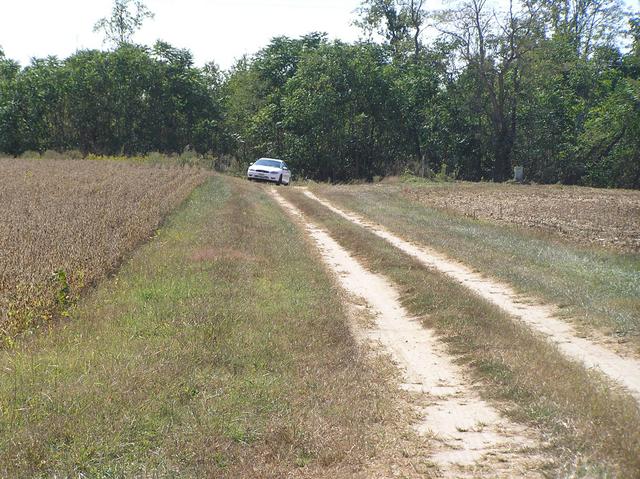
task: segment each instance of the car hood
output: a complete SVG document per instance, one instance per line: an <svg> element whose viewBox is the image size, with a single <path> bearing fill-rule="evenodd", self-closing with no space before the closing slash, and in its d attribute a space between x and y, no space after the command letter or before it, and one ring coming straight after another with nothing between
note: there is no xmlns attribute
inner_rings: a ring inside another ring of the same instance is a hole
<svg viewBox="0 0 640 479"><path fill-rule="evenodd" d="M254 171L258 170L265 171L271 173L276 172L280 172L281 168L259 165L252 165L249 169L249 170Z"/></svg>

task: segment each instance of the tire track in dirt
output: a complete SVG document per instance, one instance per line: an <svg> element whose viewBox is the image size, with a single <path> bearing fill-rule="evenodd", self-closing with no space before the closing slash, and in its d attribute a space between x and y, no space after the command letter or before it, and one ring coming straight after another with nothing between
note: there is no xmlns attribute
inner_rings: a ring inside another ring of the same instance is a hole
<svg viewBox="0 0 640 479"><path fill-rule="evenodd" d="M507 285L484 277L462 264L428 247L415 245L398 237L381 226L369 222L355 214L336 207L328 201L320 198L305 189L305 195L321 204L336 214L353 223L364 228L429 267L438 270L462 284L486 300L498 306L533 329L543 334L558 347L561 352L572 359L577 360L589 368L595 368L624 387L640 402L640 361L632 358L625 358L602 346L579 336L575 329L569 324L557 318L556 309L548 305L536 304L534 300L518 294Z"/></svg>
<svg viewBox="0 0 640 479"><path fill-rule="evenodd" d="M419 321L411 318L399 302L399 295L393 286L382 276L369 272L326 232L309 222L296 207L274 191L273 196L284 209L300 220L319 249L326 264L337 276L342 287L352 295L364 299L375 318L373 328L359 331L358 336L382 345L404 373L403 388L411 393L412 401L420 420L413 425L417 433L430 439L433 453L429 459L445 477L543 477L537 472L544 460L535 452L540 448L541 441L535 431L514 423L503 417L474 391L468 378L431 331L423 327Z"/></svg>

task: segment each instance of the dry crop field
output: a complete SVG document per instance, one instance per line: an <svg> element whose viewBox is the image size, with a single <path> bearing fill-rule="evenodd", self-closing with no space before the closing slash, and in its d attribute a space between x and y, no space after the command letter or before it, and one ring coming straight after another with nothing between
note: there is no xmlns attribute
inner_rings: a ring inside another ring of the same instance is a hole
<svg viewBox="0 0 640 479"><path fill-rule="evenodd" d="M628 190L610 190L568 186L516 185L459 182L454 184L435 185L431 184L403 185L402 194L406 197L425 205L456 212L474 218L486 219L544 230L584 244L596 244L624 251L640 251L640 192Z"/></svg>
<svg viewBox="0 0 640 479"><path fill-rule="evenodd" d="M65 314L66 308L83 288L93 284L119 264L123 257L157 228L166 214L183 201L209 174L203 170L177 167L161 168L106 161L50 160L24 160L0 159L0 282L0 344L9 342L18 333L43 323L58 314Z"/></svg>

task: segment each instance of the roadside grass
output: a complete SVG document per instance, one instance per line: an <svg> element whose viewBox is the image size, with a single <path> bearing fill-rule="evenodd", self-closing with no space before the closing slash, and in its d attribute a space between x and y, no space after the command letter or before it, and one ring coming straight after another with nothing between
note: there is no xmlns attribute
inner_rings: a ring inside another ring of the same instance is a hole
<svg viewBox="0 0 640 479"><path fill-rule="evenodd" d="M500 225L483 220L475 220L421 205L402 197L398 191L384 187L335 187L317 186L314 191L332 201L384 226L405 239L430 246L484 273L510 284L517 291L559 306L562 316L572 321L582 333L588 335L596 330L608 336L612 342L630 342L631 350L640 353L640 254L612 252L598 247L582 246L558 239L548 234L514 226Z"/></svg>
<svg viewBox="0 0 640 479"><path fill-rule="evenodd" d="M18 343L13 350L0 351L0 477L273 477L340 470L358 470L385 445L387 428L396 418L390 367L364 356L350 334L339 291L300 231L263 190L229 178L215 177L196 190L185 204L169 218L152 241L138 249L116 275L106 280L71 310L69 319Z"/></svg>
<svg viewBox="0 0 640 479"><path fill-rule="evenodd" d="M498 401L497 406L514 419L538 427L550 442L544 452L555 457L555 461L548 473L552 477L563 476L636 477L640 468L640 410L632 397L620 391L602 375L566 358L542 337L475 295L461 285L426 267L366 230L343 219L299 191L286 191L285 196L296 204L310 219L328 230L333 237L374 271L388 277L399 287L402 301L409 311L438 333L461 362L468 366L484 398Z"/></svg>

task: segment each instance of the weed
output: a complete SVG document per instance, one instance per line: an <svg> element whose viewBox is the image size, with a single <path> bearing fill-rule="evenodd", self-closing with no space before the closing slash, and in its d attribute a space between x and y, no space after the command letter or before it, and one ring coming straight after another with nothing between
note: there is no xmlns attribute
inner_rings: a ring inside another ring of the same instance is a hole
<svg viewBox="0 0 640 479"><path fill-rule="evenodd" d="M640 468L640 411L634 398L619 390L596 371L588 371L580 364L566 358L542 336L533 332L501 311L498 307L487 303L458 283L423 265L365 229L350 223L298 191L285 191L284 195L294 202L313 221L326 228L336 240L359 257L371 270L389 277L400 289L403 303L410 313L422 319L428 327L433 328L449 346L450 352L460 358L479 381L481 395L492 401L498 400L501 408L515 419L543 429L546 436L553 440L549 453L556 456L556 473L564 476L592 468L623 477L634 477Z"/></svg>
<svg viewBox="0 0 640 479"><path fill-rule="evenodd" d="M70 303L70 287L68 281L66 272L63 270L58 270L53 273L53 278L56 284L55 288L55 302L59 309L65 312Z"/></svg>
<svg viewBox="0 0 640 479"><path fill-rule="evenodd" d="M638 350L640 346L640 254L624 253L581 245L528 229L464 217L457 214L430 207L407 198L403 191L388 185L374 187L316 187L322 195L343 206L383 225L400 236L440 251L478 271L488 274L514 287L518 292L562 306L562 315L575 322L579 329L588 334L598 330L608 336L628 341ZM496 196L494 202L499 203L512 195L513 186L491 185L470 187L464 184L431 184L421 187L422 195L435 198L429 202L444 201L457 193L471 201L471 190L493 191ZM554 195L555 187L546 187L540 191L560 202L559 208L567 208L568 202ZM586 195L618 196L630 195L634 192L603 192L587 189ZM486 196L473 202L474 207L487 209L492 200ZM608 213L589 211L583 214L604 217ZM565 188L564 192L573 192L574 188ZM535 213L543 216L543 208Z"/></svg>
<svg viewBox="0 0 640 479"><path fill-rule="evenodd" d="M301 466L322 476L359 467L378 451L392 449L395 439L386 432L398 419L392 401L394 386L388 379L392 369L382 363L370 364L349 333L347 318L334 284L300 230L261 188L231 178L215 177L200 188L158 230L155 239L140 247L113 278L108 278L70 309L71 319L50 334L40 334L18 341L13 349L0 352L0 477L294 477ZM204 250L215 254L193 254Z"/></svg>

